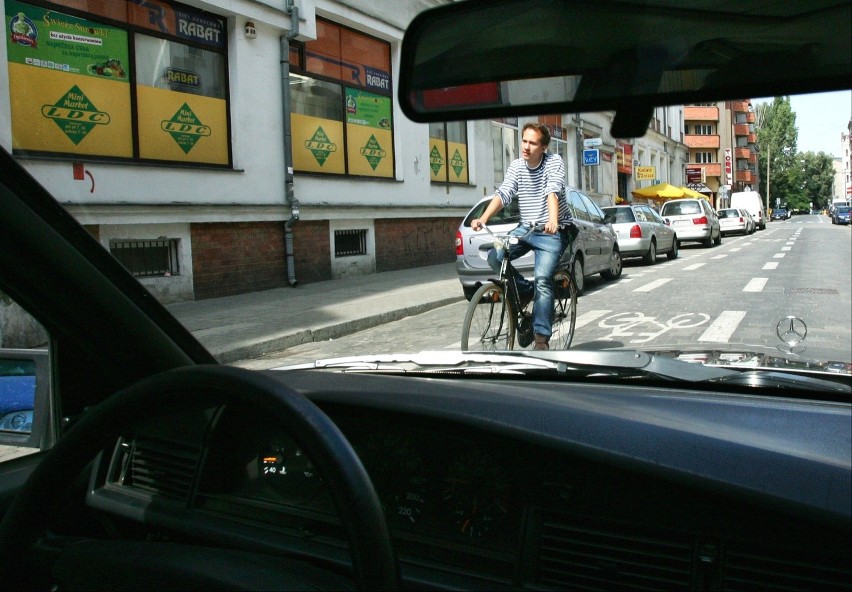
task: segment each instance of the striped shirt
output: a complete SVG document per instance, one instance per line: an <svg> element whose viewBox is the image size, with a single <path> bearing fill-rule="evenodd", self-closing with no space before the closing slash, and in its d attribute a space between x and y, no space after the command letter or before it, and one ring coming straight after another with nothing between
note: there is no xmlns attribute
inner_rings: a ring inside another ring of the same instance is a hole
<svg viewBox="0 0 852 592"><path fill-rule="evenodd" d="M558 220L560 224L569 221L572 217L568 207L564 189L565 169L563 159L555 154L545 153L539 166L531 169L522 158L514 160L508 167L504 181L496 192L505 207L517 196L522 225L546 224L548 220L547 197L550 193L557 193L559 207Z"/></svg>

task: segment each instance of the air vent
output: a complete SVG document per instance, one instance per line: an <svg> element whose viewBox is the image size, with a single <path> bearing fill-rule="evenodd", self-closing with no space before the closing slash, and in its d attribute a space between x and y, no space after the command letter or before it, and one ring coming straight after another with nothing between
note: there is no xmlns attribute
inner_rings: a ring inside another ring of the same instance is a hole
<svg viewBox="0 0 852 592"><path fill-rule="evenodd" d="M174 443L149 440L136 440L125 444L129 449L123 476L123 485L155 493L182 500L188 500L200 454L199 448Z"/></svg>
<svg viewBox="0 0 852 592"><path fill-rule="evenodd" d="M545 520L542 525L542 535L539 560L538 583L563 589L582 590L625 589L690 589L692 582L692 547L690 539L660 538L628 526L615 530Z"/></svg>
<svg viewBox="0 0 852 592"><path fill-rule="evenodd" d="M849 590L852 579L852 572L846 555L833 557L822 554L818 557L810 557L798 549L795 554L784 550L771 551L764 549L750 551L736 548L729 548L726 554L726 566L724 582L724 589L729 590L758 589L765 590L818 590L822 591Z"/></svg>

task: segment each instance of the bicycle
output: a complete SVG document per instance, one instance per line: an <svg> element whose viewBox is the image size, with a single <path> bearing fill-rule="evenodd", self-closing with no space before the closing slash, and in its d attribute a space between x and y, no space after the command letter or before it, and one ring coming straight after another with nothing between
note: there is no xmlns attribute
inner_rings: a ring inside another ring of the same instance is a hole
<svg viewBox="0 0 852 592"><path fill-rule="evenodd" d="M496 235L483 225L484 229L494 238L494 248L504 252L499 276L480 286L471 299L467 309L462 329L461 350L490 351L514 349L516 342L522 348L528 347L534 340L532 312L532 301L522 307L508 251L510 247L542 227L533 227L520 238L506 234ZM554 294L554 306L550 347L554 349L568 349L573 338L576 320L577 286L571 270L571 261L573 249L573 239L569 237L569 244L559 261L553 276Z"/></svg>

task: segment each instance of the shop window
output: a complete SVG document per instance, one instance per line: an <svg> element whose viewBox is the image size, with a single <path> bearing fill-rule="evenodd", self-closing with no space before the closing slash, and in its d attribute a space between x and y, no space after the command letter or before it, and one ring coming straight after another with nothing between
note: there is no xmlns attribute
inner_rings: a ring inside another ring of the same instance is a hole
<svg viewBox="0 0 852 592"><path fill-rule="evenodd" d="M431 182L467 184L469 180L469 170L466 122L450 122L446 123L429 123L429 159Z"/></svg>
<svg viewBox="0 0 852 592"><path fill-rule="evenodd" d="M290 50L290 94L294 168L301 172L390 178L394 178L393 111L390 70L390 44L323 19L317 18L317 40L304 43L292 43Z"/></svg>
<svg viewBox="0 0 852 592"><path fill-rule="evenodd" d="M509 164L518 157L518 123L516 119L504 119L504 120L492 122L491 132L494 180L497 185L501 184L504 180L504 176Z"/></svg>
<svg viewBox="0 0 852 592"><path fill-rule="evenodd" d="M12 123L13 151L24 154L42 154L203 165L231 166L228 100L226 19L174 2L141 3L133 0L108 2L65 0L35 4L6 0L7 13L21 34L7 37ZM85 31L83 38L64 35L67 30ZM51 43L35 42L50 37Z"/></svg>

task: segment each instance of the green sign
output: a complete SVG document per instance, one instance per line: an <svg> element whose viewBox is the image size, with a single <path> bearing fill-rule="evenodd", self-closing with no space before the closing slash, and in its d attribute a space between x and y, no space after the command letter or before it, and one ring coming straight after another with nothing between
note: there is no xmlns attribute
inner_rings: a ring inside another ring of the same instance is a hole
<svg viewBox="0 0 852 592"><path fill-rule="evenodd" d="M440 151L438 150L437 146L433 146L433 147L430 153L430 167L433 172L433 175L438 175L440 171L444 164L444 160L441 155Z"/></svg>
<svg viewBox="0 0 852 592"><path fill-rule="evenodd" d="M78 86L75 85L54 104L43 105L41 111L43 116L53 120L56 124L76 146L80 143L96 125L107 125L111 121L108 113L99 111Z"/></svg>
<svg viewBox="0 0 852 592"><path fill-rule="evenodd" d="M317 161L320 166L322 166L330 154L336 151L337 147L326 134L322 127L318 127L311 139L305 142L305 148L309 150Z"/></svg>
<svg viewBox="0 0 852 592"><path fill-rule="evenodd" d="M187 103L184 103L172 117L172 119L161 121L161 129L169 134L183 151L186 155L190 152L200 138L210 136L212 131L209 127L204 125L196 116Z"/></svg>
<svg viewBox="0 0 852 592"><path fill-rule="evenodd" d="M374 135L371 136L366 145L360 149L360 154L365 157L374 171L382 159L386 157L386 152L379 144Z"/></svg>
<svg viewBox="0 0 852 592"><path fill-rule="evenodd" d="M389 130L391 126L391 102L389 98L367 92L362 90L346 88L346 111L347 123Z"/></svg>
<svg viewBox="0 0 852 592"><path fill-rule="evenodd" d="M449 162L450 167L455 171L457 178L460 177L465 167L465 162L459 151L455 149L455 151Z"/></svg>
<svg viewBox="0 0 852 592"><path fill-rule="evenodd" d="M128 83L130 77L127 33L121 29L13 0L5 0L8 61L44 69L85 75Z"/></svg>

